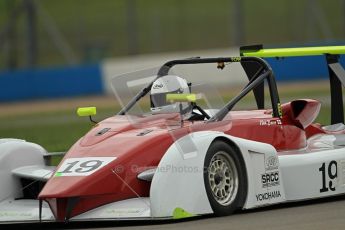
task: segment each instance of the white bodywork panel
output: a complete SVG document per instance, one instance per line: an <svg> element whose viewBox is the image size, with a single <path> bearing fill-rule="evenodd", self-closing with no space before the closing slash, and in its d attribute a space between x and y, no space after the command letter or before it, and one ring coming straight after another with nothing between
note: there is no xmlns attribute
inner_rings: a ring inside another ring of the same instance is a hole
<svg viewBox="0 0 345 230"><path fill-rule="evenodd" d="M205 214L213 212L208 200L203 178L204 160L208 149L213 140L218 137L226 138L239 147L246 165L248 184L248 192L246 202L244 208L251 208L259 206L281 202L285 201L283 186L283 182L280 177L281 173L278 167L279 165L275 149L270 145L266 144L234 137L220 132L212 131L205 131L189 134L176 141L168 150L160 162L152 181L150 193L151 207L151 212L153 217L171 216L175 208L179 207L193 214ZM263 185L261 180L262 176L271 173L278 173L276 184ZM270 158L272 165L268 164Z"/></svg>
<svg viewBox="0 0 345 230"><path fill-rule="evenodd" d="M48 175L51 171L44 170L45 166L43 157L47 152L40 146L23 140L13 139L0 139L0 180L1 184L0 191L0 222L6 223L7 222L16 222L39 221L39 200L26 200L22 199L16 200L16 198L21 198L23 195L19 176L21 177L23 173L28 172L32 175L26 175L26 178L30 178L35 177L40 180L46 180L44 173ZM52 220L53 216L47 204L43 201L42 220Z"/></svg>
<svg viewBox="0 0 345 230"><path fill-rule="evenodd" d="M284 188L287 200L292 201L316 198L340 194L345 193L345 148L338 149L328 150L311 153L306 153L291 155L285 155L279 156L280 166L284 182Z"/></svg>
<svg viewBox="0 0 345 230"><path fill-rule="evenodd" d="M163 217L172 216L174 209L178 207L182 208L188 212L200 214L212 213L212 209L209 203L204 185L203 174L204 158L209 145L206 140L208 136L207 134L203 135L200 133L197 134L184 136L173 144L167 151L161 160L151 183L150 193L151 207L151 212L153 217Z"/></svg>
<svg viewBox="0 0 345 230"><path fill-rule="evenodd" d="M279 160L284 182L284 188L287 200L292 201L303 200L335 195L345 193L345 134L339 134L332 135L328 134L318 134L308 139L307 147L304 149L294 151L280 152Z"/></svg>
<svg viewBox="0 0 345 230"><path fill-rule="evenodd" d="M0 142L0 179L1 183L0 196L0 201L10 198L20 198L22 195L21 187L19 179L13 175L12 170L25 166L35 165L39 165L44 166L44 159L43 157L47 152L39 145L28 142L22 140L10 139L2 139Z"/></svg>
<svg viewBox="0 0 345 230"><path fill-rule="evenodd" d="M7 222L39 222L39 200L18 200L8 199L0 202L0 222L6 223ZM43 201L42 208L42 212L41 221L51 221L55 220L55 219L47 203Z"/></svg>
<svg viewBox="0 0 345 230"><path fill-rule="evenodd" d="M31 165L29 166L25 166L17 168L13 170L12 169L12 174L18 177L41 181L48 181L48 180L53 174L56 168L55 166L49 166L35 165Z"/></svg>
<svg viewBox="0 0 345 230"><path fill-rule="evenodd" d="M81 214L72 218L71 221L91 220L94 219L116 219L147 218L151 218L150 207L150 199L146 197L141 198L136 198L124 200L108 204Z"/></svg>

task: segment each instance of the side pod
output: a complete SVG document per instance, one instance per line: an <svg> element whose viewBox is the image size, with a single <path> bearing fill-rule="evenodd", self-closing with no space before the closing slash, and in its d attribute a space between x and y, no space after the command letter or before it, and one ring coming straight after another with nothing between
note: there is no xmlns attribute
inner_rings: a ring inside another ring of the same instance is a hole
<svg viewBox="0 0 345 230"><path fill-rule="evenodd" d="M164 217L173 216L174 210L178 209L182 209L193 215L208 214L213 213L207 196L203 177L205 156L209 147L215 139L220 138L227 142L237 146L244 160L247 173L248 189L245 205L241 208L247 209L274 203L279 203L285 201L285 197L277 153L274 147L268 144L237 138L220 132L212 131L203 131L189 134L177 140L167 151L160 162L152 181L150 192L151 213L152 217ZM274 183L270 183L270 178L274 175Z"/></svg>
<svg viewBox="0 0 345 230"><path fill-rule="evenodd" d="M32 222L39 221L39 202L35 199L29 199L24 196L24 188L28 186L23 187L21 180L23 178L27 178L26 175L18 176L18 170L27 167L33 166L34 169L37 166L44 167L44 156L46 152L42 147L36 144L16 139L0 139L0 179L1 183L0 190L0 223L21 222L25 222L29 221ZM43 207L42 220L52 220L53 218L52 214L48 206L44 202ZM42 172L40 170L36 170L36 172ZM34 181L31 184L38 182ZM17 169L17 174L15 173Z"/></svg>

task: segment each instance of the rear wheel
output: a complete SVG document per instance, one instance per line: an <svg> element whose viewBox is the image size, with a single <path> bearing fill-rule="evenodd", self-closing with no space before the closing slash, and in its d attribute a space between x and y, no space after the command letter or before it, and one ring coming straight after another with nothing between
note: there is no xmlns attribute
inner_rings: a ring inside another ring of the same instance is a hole
<svg viewBox="0 0 345 230"><path fill-rule="evenodd" d="M206 170L204 172L204 181L208 199L215 214L221 216L230 214L239 207L243 207L247 192L247 178L244 164L241 157L230 145L222 141L214 141L211 145L207 152L204 164Z"/></svg>

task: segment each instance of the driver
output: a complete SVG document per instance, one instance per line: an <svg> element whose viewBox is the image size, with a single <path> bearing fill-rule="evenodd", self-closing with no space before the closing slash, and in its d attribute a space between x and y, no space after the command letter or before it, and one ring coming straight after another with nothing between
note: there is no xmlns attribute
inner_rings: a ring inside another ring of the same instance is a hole
<svg viewBox="0 0 345 230"><path fill-rule="evenodd" d="M173 103L166 100L166 94L173 93L182 93L186 94L190 93L190 89L186 80L178 76L172 75L166 75L156 80L153 84L151 88L151 93L150 97L151 101L151 109L152 113L180 113L185 118L190 117L193 107L190 102L177 102Z"/></svg>

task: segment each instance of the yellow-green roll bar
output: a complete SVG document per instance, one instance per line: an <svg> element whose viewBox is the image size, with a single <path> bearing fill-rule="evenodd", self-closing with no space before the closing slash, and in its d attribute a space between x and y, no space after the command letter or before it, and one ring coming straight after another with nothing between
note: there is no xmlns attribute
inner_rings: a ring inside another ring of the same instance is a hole
<svg viewBox="0 0 345 230"><path fill-rule="evenodd" d="M241 52L243 57L244 56L250 56L266 58L271 57L279 57L300 56L310 56L314 55L335 54L345 54L345 46L324 46L320 47L312 47L290 48L276 48L268 49L250 50L245 50L245 49Z"/></svg>

